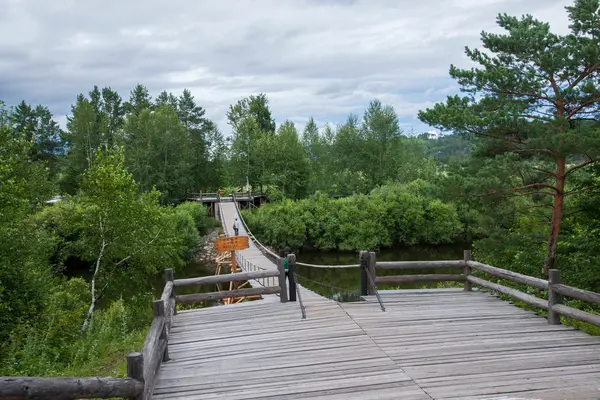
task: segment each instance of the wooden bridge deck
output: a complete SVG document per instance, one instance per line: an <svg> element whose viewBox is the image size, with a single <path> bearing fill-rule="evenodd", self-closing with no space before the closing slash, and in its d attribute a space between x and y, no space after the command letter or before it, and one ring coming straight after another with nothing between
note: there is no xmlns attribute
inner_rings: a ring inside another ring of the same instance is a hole
<svg viewBox="0 0 600 400"><path fill-rule="evenodd" d="M333 400L406 399L517 399L572 400L600 399L600 339L561 325L549 325L545 319L483 292L464 292L459 289L380 291L387 312L382 312L376 300L368 295L363 302L338 303L300 287L308 318L302 321L299 303L281 303L275 295L265 296L264 300L182 312L174 316L169 338L169 361L162 364L153 399L198 399L322 399ZM265 269L277 268L251 241L249 249L237 252L238 261L244 268L244 260ZM222 203L224 231L230 232L237 212L234 203ZM240 235L247 234L240 223Z"/></svg>
<svg viewBox="0 0 600 400"><path fill-rule="evenodd" d="M382 313L374 299L367 297L365 302L338 303L304 290L307 320L301 320L298 304L269 301L258 301L212 308L181 312L175 316L169 339L170 360L162 365L153 399L344 399L527 399L600 399L600 339L564 326L548 325L545 319L482 292L463 292L459 290L415 290L380 292L388 310Z"/></svg>

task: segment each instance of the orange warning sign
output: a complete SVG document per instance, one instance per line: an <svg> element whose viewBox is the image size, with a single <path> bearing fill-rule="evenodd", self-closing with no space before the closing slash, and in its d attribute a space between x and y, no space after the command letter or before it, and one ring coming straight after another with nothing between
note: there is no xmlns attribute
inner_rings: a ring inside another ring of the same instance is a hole
<svg viewBox="0 0 600 400"><path fill-rule="evenodd" d="M241 250L245 249L249 247L249 241L248 236L235 236L231 237L227 237L216 239L214 242L215 247L215 251L220 253L225 252L237 250Z"/></svg>

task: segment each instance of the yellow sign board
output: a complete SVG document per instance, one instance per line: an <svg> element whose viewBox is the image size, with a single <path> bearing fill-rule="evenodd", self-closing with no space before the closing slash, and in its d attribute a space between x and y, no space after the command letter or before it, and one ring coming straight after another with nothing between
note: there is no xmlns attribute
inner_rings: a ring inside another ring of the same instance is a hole
<svg viewBox="0 0 600 400"><path fill-rule="evenodd" d="M235 236L231 237L227 237L216 239L214 242L215 247L215 251L220 253L225 252L245 249L249 247L249 241L248 236Z"/></svg>

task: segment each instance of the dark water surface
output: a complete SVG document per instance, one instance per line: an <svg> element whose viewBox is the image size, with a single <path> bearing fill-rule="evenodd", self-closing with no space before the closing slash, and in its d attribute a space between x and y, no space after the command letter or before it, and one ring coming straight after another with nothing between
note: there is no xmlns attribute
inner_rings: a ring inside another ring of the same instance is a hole
<svg viewBox="0 0 600 400"><path fill-rule="evenodd" d="M326 297L333 297L351 300L355 300L360 288L360 273L359 268L321 268L297 266L298 281L304 286ZM422 261L445 260L456 260L463 259L463 250L470 248L466 243L440 246L412 246L394 249L382 250L376 253L377 261ZM355 252L326 252L312 251L297 254L297 261L306 263L321 265L342 265L359 264L359 254ZM420 270L379 270L377 274L381 276L394 275L405 275L431 273L452 273L457 270L448 269ZM378 290L401 288L435 287L437 285L418 284L378 284Z"/></svg>

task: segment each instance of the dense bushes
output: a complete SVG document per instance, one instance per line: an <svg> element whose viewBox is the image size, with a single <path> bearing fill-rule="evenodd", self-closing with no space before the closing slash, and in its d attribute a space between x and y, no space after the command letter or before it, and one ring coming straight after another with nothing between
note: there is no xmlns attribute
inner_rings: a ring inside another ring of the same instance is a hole
<svg viewBox="0 0 600 400"><path fill-rule="evenodd" d="M214 223L204 206L196 203L165 207L159 205L159 192L140 193L131 175L124 167L123 150L115 149L98 155L93 167L86 171L81 188L78 193L52 205L29 207L25 203L6 210L0 217L0 359L7 361L0 364L0 375L112 375L121 374L126 352L140 349L152 316L150 302L154 295L152 282L166 268L181 268L195 255L199 241L199 235ZM65 270L72 276L78 273L92 279L68 278L62 274ZM5 188L5 194L19 195L18 188ZM76 265L89 271L71 270ZM93 298L90 291L93 284L96 289Z"/></svg>
<svg viewBox="0 0 600 400"><path fill-rule="evenodd" d="M408 184L397 184L384 186L374 190L368 195L356 195L340 199L332 199L322 194L317 194L308 199L296 201L287 200L266 205L259 209L249 212L244 212L244 216L252 231L267 244L280 248L288 247L292 249L309 248L324 250L352 250L371 249L421 243L433 244L450 243L457 239L461 231L461 225L454 205L440 201L432 196L425 182L415 181Z"/></svg>

